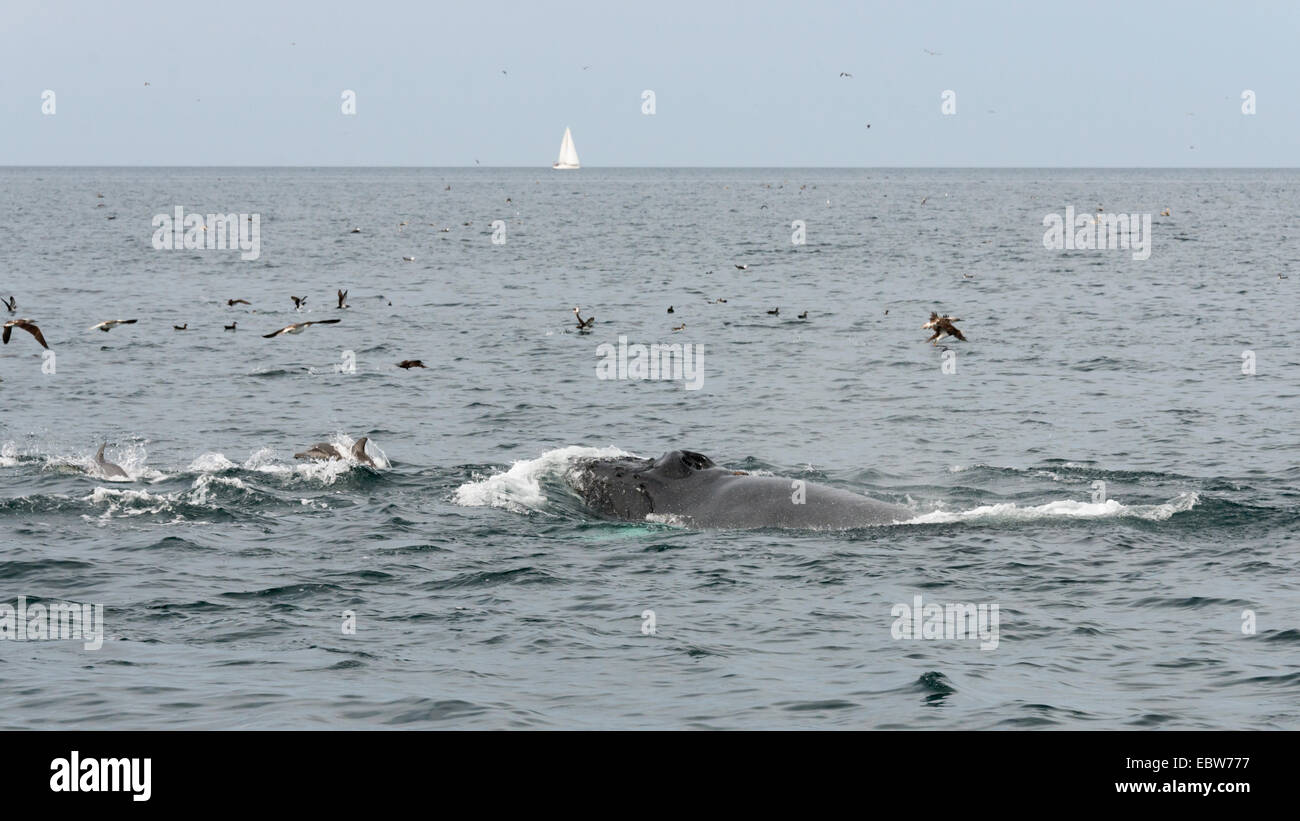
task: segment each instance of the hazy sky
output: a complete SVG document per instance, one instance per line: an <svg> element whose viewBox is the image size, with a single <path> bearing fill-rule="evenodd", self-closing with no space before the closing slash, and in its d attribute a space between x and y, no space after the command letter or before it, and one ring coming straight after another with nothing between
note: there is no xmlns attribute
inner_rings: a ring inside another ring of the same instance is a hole
<svg viewBox="0 0 1300 821"><path fill-rule="evenodd" d="M330 165L549 166L569 125L584 166L1294 166L1300 154L1300 2L1274 2L787 2L516 3L512 2L335 3L316 0L121 3L0 0L0 165ZM343 90L356 92L356 116L341 113ZM941 114L941 93L956 92L956 115ZM1255 91L1257 114L1242 114L1244 89ZM642 91L654 90L656 114L642 114ZM55 91L55 114L42 114L42 91Z"/></svg>

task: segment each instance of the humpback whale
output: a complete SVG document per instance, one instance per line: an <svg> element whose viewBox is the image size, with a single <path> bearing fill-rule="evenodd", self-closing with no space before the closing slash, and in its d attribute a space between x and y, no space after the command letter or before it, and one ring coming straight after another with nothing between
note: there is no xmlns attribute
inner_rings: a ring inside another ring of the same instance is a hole
<svg viewBox="0 0 1300 821"><path fill-rule="evenodd" d="M106 460L103 454L107 443L103 443L99 448L94 458L96 464L105 478L131 478L127 472L118 465Z"/></svg>
<svg viewBox="0 0 1300 821"><path fill-rule="evenodd" d="M655 460L631 457L579 459L565 477L593 511L604 517L627 521L644 521L651 514L688 526L702 528L767 528L846 529L902 522L916 517L909 509L840 489L799 480L753 475L720 467L706 456L692 451L674 450Z"/></svg>

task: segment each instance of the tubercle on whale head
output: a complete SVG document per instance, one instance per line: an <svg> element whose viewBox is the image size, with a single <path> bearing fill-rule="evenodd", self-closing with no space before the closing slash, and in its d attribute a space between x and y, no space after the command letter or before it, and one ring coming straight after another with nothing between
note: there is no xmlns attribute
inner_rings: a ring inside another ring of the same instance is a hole
<svg viewBox="0 0 1300 821"><path fill-rule="evenodd" d="M654 466L653 460L630 457L579 460L570 471L571 481L589 508L601 515L628 520L642 520L654 511L654 501L647 480L654 481L642 475Z"/></svg>

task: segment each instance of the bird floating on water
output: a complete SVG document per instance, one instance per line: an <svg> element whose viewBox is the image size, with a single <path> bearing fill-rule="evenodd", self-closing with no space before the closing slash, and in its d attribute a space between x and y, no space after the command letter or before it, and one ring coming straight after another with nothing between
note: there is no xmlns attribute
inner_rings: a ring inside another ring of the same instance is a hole
<svg viewBox="0 0 1300 821"><path fill-rule="evenodd" d="M408 370L412 368L427 368L421 360L411 360L407 359L397 363L397 367Z"/></svg>
<svg viewBox="0 0 1300 821"><path fill-rule="evenodd" d="M239 304L243 304L250 305L252 304L248 300L240 299L227 299L227 306L233 306Z"/></svg>

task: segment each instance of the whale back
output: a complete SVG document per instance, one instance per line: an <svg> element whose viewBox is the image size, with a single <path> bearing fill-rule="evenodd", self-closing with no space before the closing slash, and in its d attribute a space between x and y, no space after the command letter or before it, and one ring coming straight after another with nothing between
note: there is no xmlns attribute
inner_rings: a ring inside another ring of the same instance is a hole
<svg viewBox="0 0 1300 821"><path fill-rule="evenodd" d="M677 450L666 453L658 459L617 459L591 460L582 471L578 489L591 508L603 515L630 521L642 521L651 513L673 518L685 525L707 528L769 528L846 529L905 521L914 516L907 508L829 486L773 476L755 476L717 466L711 459L697 452Z"/></svg>

